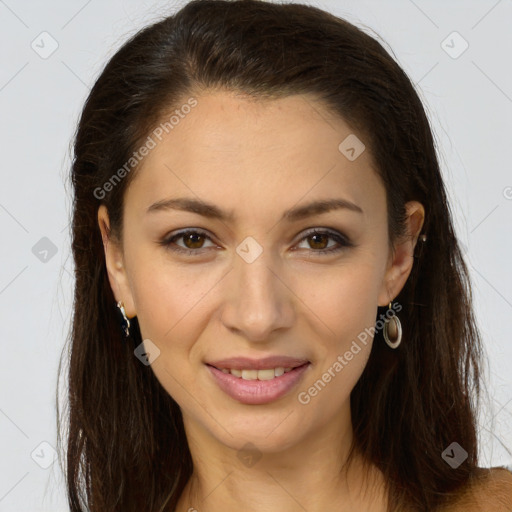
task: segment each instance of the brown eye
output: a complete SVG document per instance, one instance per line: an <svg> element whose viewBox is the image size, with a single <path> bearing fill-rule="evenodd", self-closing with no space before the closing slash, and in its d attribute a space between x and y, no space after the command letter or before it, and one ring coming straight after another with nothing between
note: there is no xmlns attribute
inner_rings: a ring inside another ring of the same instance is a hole
<svg viewBox="0 0 512 512"><path fill-rule="evenodd" d="M325 249L327 246L330 237L328 235L324 234L314 234L307 237L307 238L310 242L312 239L313 243L309 244L315 249Z"/></svg>
<svg viewBox="0 0 512 512"><path fill-rule="evenodd" d="M210 237L201 231L195 230L186 230L176 234L159 242L160 244L169 249L176 252L180 252L192 255L204 253L203 249L209 249L204 247L204 240L211 240ZM176 244L175 242L181 239L183 242L184 247Z"/></svg>
<svg viewBox="0 0 512 512"><path fill-rule="evenodd" d="M303 237L301 241L307 241L309 247L305 249L310 248L314 254L324 254L335 253L349 247L354 246L347 237L337 232L328 231L315 229L309 232ZM335 245L328 248L329 239L336 241L338 246Z"/></svg>
<svg viewBox="0 0 512 512"><path fill-rule="evenodd" d="M183 239L185 246L190 249L199 249L203 245L205 236L194 232L181 235Z"/></svg>

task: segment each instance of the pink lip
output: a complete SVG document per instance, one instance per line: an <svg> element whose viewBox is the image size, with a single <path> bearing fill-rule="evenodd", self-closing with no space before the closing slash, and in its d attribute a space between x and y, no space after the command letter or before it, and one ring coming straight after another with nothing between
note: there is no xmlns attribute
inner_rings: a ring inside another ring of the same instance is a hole
<svg viewBox="0 0 512 512"><path fill-rule="evenodd" d="M270 356L262 359L252 359L244 357L239 357L229 358L217 361L210 362L206 363L218 369L258 369L256 370L281 367L286 368L295 368L309 362L308 360L283 356Z"/></svg>
<svg viewBox="0 0 512 512"><path fill-rule="evenodd" d="M228 395L235 400L244 404L259 405L274 401L288 393L291 389L297 385L304 373L310 366L310 362L305 362L303 365L299 366L284 374L271 380L264 381L256 380L247 380L233 376L229 373L225 373L208 363L207 366L220 388ZM271 368L284 365L280 364L275 366L265 366L265 368ZM247 369L251 368L243 365L241 367ZM236 365L227 368L236 368Z"/></svg>

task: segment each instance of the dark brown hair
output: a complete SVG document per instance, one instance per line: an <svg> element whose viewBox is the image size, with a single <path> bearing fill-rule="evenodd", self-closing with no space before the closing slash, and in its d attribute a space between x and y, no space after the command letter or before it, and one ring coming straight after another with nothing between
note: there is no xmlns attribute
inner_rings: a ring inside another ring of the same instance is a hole
<svg viewBox="0 0 512 512"><path fill-rule="evenodd" d="M179 406L161 386L149 366L142 365L132 352L142 341L136 317L132 321L132 345L123 340L115 300L107 277L103 245L97 221L97 208L104 203L108 209L112 237L122 242L123 194L137 171L137 165L106 194L95 193L126 163L159 122L187 98L207 90L234 91L259 100L270 100L294 94L309 94L350 125L367 146L386 189L390 244L404 233L405 203L414 199L424 204L426 243L416 245L413 269L398 298L404 340L398 350L389 350L378 330L368 363L351 396L355 449L383 472L389 487L390 509L405 508L432 512L477 473L477 440L475 414L479 395L480 336L473 315L469 275L456 237L428 118L410 79L379 42L349 22L311 6L299 4L276 4L255 0L193 0L176 13L143 29L129 39L109 61L89 94L76 131L71 177L74 190L72 241L76 283L69 360L69 416L66 469L69 502L72 512L151 511L173 510L193 468ZM466 450L469 458L454 470L440 455L454 440Z"/></svg>

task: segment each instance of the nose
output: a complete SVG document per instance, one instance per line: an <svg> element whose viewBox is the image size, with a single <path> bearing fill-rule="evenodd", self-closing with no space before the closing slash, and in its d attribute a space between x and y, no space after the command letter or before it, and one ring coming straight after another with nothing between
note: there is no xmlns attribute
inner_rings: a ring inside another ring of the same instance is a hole
<svg viewBox="0 0 512 512"><path fill-rule="evenodd" d="M269 254L264 251L256 260L249 262L240 257L235 258L234 266L224 284L226 290L230 290L223 305L222 318L223 325L240 336L252 342L258 343L269 342L274 339L277 331L281 332L293 326L294 320L294 295L287 285L285 272L280 265L272 262Z"/></svg>

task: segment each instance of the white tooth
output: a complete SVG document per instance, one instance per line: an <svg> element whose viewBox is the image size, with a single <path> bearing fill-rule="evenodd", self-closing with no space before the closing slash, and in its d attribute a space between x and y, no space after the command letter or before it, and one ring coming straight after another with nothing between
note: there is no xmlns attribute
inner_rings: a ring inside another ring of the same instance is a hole
<svg viewBox="0 0 512 512"><path fill-rule="evenodd" d="M258 370L242 370L241 375L243 379L248 380L253 380L257 379L258 375Z"/></svg>
<svg viewBox="0 0 512 512"><path fill-rule="evenodd" d="M270 380L292 370L293 368L278 367L274 369L261 369L263 370L245 369L242 370L234 369L229 370L225 369L221 369L225 373L230 373L238 378L242 378L246 380Z"/></svg>
<svg viewBox="0 0 512 512"><path fill-rule="evenodd" d="M258 370L257 372L257 376L258 380L270 380L274 378L274 369L266 369L262 370Z"/></svg>
<svg viewBox="0 0 512 512"><path fill-rule="evenodd" d="M229 369L222 368L224 369L221 369L222 372L227 374L231 372L230 371Z"/></svg>

